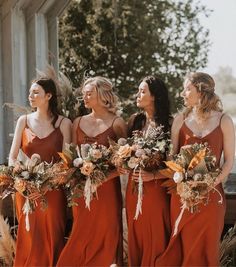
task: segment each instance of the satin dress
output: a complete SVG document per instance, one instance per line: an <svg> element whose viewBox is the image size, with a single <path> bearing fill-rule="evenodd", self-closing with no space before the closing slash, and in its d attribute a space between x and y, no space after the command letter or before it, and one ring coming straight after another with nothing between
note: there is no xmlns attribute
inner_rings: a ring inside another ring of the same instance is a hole
<svg viewBox="0 0 236 267"><path fill-rule="evenodd" d="M73 221L72 230L67 243L61 254L61 255L56 266L109 266L116 263L120 266L123 266L122 259L122 199L120 182L119 177L113 179L105 182L97 189L98 199L94 198L90 204L90 211L85 205L84 197L78 198L76 201L78 205L72 207ZM113 129L113 123L108 129L94 137L89 137L80 127L80 120L79 122L77 132L77 144L79 145L87 143L92 143L96 142L103 145L108 146L108 137L111 139L116 140L117 138Z"/></svg>
<svg viewBox="0 0 236 267"><path fill-rule="evenodd" d="M210 193L208 205L199 205L199 212L193 213L187 210L185 210L179 225L177 234L173 236L175 222L179 215L181 210L181 205L179 196L176 194L172 194L171 199L171 214L172 236L165 252L161 256L156 259L155 266L219 266L219 248L221 235L224 225L224 217L226 208L224 192L221 183L216 187L219 191L223 198L223 203L219 204L220 194L213 190ZM202 138L195 136L193 132L187 126L185 122L184 122L180 130L179 140L180 146L197 143L203 143L207 142L212 152L216 157L218 166L219 165L221 156L223 149L223 135L220 124L211 132Z"/></svg>
<svg viewBox="0 0 236 267"><path fill-rule="evenodd" d="M26 230L25 217L22 210L26 199L21 194L17 193L15 197L17 218L18 222L18 227L15 259L14 266L55 266L61 251L64 246L64 238L66 222L66 199L63 190L53 190L46 193L47 205L47 208L42 211L39 204L33 212L29 214L29 223L30 227L29 231ZM47 162L56 161L59 159L58 152L62 151L63 137L59 126L45 138L40 138L26 125L22 135L22 144L21 148L26 155L30 157L35 153L39 154L42 160Z"/></svg>

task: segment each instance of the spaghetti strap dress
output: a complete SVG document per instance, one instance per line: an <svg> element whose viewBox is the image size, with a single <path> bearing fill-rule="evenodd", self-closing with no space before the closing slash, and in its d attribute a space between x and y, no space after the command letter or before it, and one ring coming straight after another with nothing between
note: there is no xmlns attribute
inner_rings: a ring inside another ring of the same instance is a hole
<svg viewBox="0 0 236 267"><path fill-rule="evenodd" d="M161 257L157 258L155 264L157 266L219 266L219 248L221 235L224 225L224 217L226 208L224 192L221 183L216 188L220 193L223 198L223 203L219 204L220 196L216 191L212 190L209 195L209 203L206 205L199 205L199 212L193 213L187 210L185 210L179 225L177 234L173 236L175 222L181 210L181 205L179 196L175 193L171 195L171 215L172 235L170 241L166 250ZM207 143L212 152L216 156L217 164L219 166L221 156L223 149L223 135L220 124L212 131L202 138L194 135L190 128L189 129L184 121L180 131L179 139L180 147L183 146L196 143Z"/></svg>
<svg viewBox="0 0 236 267"><path fill-rule="evenodd" d="M73 221L72 230L66 245L62 252L57 264L57 266L109 266L112 264L117 264L122 267L122 199L120 181L119 177L114 178L114 179L104 182L97 190L98 199L94 198L90 204L90 211L85 205L85 201L83 197L78 198L76 201L78 205L72 207ZM94 137L89 137L80 127L80 120L79 122L77 132L77 144L79 145L87 143L90 144L95 142L107 146L109 145L108 138L115 140L117 140L117 137L113 129L113 123L108 129Z"/></svg>
<svg viewBox="0 0 236 267"><path fill-rule="evenodd" d="M21 194L17 193L15 197L16 207L16 212L18 223L18 227L16 247L16 253L14 262L14 266L55 266L61 251L64 246L64 239L66 220L66 198L64 192L61 190L53 190L46 193L45 196L47 200L47 207L45 210L41 210L39 204L36 208L29 216L30 230L26 231L25 218L22 209L26 200ZM21 148L26 155L30 157L35 153L39 154L42 160L48 162L60 160L57 152L62 151L63 137L59 126L45 138L39 138L28 126L26 121L26 126L23 131Z"/></svg>

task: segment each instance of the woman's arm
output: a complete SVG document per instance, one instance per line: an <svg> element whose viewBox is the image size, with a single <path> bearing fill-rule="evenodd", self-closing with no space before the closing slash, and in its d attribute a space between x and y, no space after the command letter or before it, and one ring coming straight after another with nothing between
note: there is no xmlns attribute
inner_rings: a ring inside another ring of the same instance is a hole
<svg viewBox="0 0 236 267"><path fill-rule="evenodd" d="M184 114L180 113L179 114L178 113L174 119L171 129L171 140L173 148L172 149L171 154L173 155L178 153L179 149L179 133L180 129L182 126L184 119L183 115Z"/></svg>
<svg viewBox="0 0 236 267"><path fill-rule="evenodd" d="M77 145L77 130L79 122L81 117L79 117L75 119L72 126L72 143Z"/></svg>
<svg viewBox="0 0 236 267"><path fill-rule="evenodd" d="M64 118L62 121L61 126L60 124L60 129L63 136L63 150L65 147L65 143L70 144L72 139L72 125L71 121L67 118Z"/></svg>
<svg viewBox="0 0 236 267"><path fill-rule="evenodd" d="M224 181L227 177L231 170L234 164L235 156L235 132L233 122L231 118L227 115L224 115L221 121L221 128L223 135L223 148L224 162L222 166L222 170L221 174L217 177L215 184L216 185Z"/></svg>
<svg viewBox="0 0 236 267"><path fill-rule="evenodd" d="M14 134L13 140L10 151L9 156L9 160L8 162L9 166L14 165L15 160L16 161L19 151L19 150L21 146L22 134L24 129L26 125L26 115L22 115L18 120L16 126Z"/></svg>

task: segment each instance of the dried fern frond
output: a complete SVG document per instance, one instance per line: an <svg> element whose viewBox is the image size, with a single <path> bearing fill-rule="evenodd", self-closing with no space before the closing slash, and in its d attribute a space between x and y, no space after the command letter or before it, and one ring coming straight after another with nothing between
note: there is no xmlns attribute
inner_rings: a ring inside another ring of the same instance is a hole
<svg viewBox="0 0 236 267"><path fill-rule="evenodd" d="M13 266L14 258L16 247L15 241L12 236L10 232L10 227L6 218L5 221L2 215L0 215L0 258L5 265L8 266Z"/></svg>
<svg viewBox="0 0 236 267"><path fill-rule="evenodd" d="M11 103L5 103L4 102L3 107L7 107L13 109L15 112L25 114L31 113L31 108L29 107L22 106L17 104Z"/></svg>
<svg viewBox="0 0 236 267"><path fill-rule="evenodd" d="M59 86L62 96L66 97L67 96L72 93L73 93L73 87L71 82L69 78L61 72L59 72Z"/></svg>
<svg viewBox="0 0 236 267"><path fill-rule="evenodd" d="M230 228L226 234L225 235L221 243L220 248L220 265L223 266L232 266L231 264L236 263L236 225L235 223L234 227Z"/></svg>
<svg viewBox="0 0 236 267"><path fill-rule="evenodd" d="M47 64L45 69L44 71L36 69L37 77L40 78L48 78L54 80L57 85L58 83L58 76L53 66L49 64Z"/></svg>

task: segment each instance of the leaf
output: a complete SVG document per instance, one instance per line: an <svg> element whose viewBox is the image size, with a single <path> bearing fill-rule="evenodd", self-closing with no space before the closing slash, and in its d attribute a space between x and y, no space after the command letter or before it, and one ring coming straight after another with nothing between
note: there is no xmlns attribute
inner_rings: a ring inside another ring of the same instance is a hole
<svg viewBox="0 0 236 267"><path fill-rule="evenodd" d="M173 178L174 174L174 171L168 168L160 170L159 169L159 173L165 177L169 178Z"/></svg>
<svg viewBox="0 0 236 267"><path fill-rule="evenodd" d="M68 167L69 168L72 163L72 159L69 157L64 153L58 152L59 155L63 161L67 168Z"/></svg>
<svg viewBox="0 0 236 267"><path fill-rule="evenodd" d="M176 172L184 172L184 171L183 167L176 163L172 161L164 161L164 162L166 165L168 167L172 170Z"/></svg>
<svg viewBox="0 0 236 267"><path fill-rule="evenodd" d="M191 170L195 168L204 158L206 154L206 148L203 149L198 152L197 153L192 159L188 167L188 170Z"/></svg>
<svg viewBox="0 0 236 267"><path fill-rule="evenodd" d="M202 159L198 165L194 168L194 172L197 173L202 173L203 174L208 172L208 170L204 159Z"/></svg>

